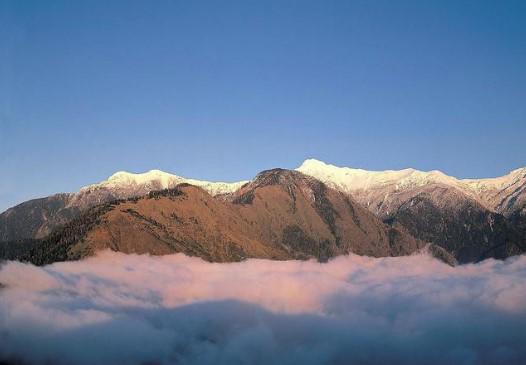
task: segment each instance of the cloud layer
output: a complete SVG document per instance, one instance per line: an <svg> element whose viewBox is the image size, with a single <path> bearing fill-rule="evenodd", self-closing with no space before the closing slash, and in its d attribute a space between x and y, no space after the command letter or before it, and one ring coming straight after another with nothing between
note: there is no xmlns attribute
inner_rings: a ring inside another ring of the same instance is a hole
<svg viewBox="0 0 526 365"><path fill-rule="evenodd" d="M10 261L0 268L0 320L0 358L38 364L299 364L525 364L526 357L526 256L500 261L491 260L453 268L426 256L377 259L357 256L340 257L324 264L314 262L250 260L241 263L213 264L181 255L159 257L141 256L105 252L96 257L78 262L59 263L41 268Z"/></svg>

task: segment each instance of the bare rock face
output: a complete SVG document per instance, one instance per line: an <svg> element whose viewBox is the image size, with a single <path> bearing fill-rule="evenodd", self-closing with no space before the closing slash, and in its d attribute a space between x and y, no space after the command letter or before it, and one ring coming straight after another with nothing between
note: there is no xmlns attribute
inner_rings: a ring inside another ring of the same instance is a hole
<svg viewBox="0 0 526 365"><path fill-rule="evenodd" d="M152 192L143 197L114 202L93 208L47 238L38 248L31 251L28 259L38 264L43 264L59 260L79 259L102 249L111 249L127 253L147 253L159 255L180 252L210 261L236 261L250 257L274 259L300 259L315 258L322 261L341 254L352 253L374 256L389 256L406 255L416 251L426 245L405 232L385 225L371 213L357 204L345 194L329 188L319 181L297 172L278 169L261 172L255 179L228 198L215 198L200 188L185 184L159 192Z"/></svg>

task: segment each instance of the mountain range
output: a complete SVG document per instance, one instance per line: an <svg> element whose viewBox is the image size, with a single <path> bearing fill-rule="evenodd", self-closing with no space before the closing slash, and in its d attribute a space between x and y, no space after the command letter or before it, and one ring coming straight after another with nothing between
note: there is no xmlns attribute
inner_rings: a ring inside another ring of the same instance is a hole
<svg viewBox="0 0 526 365"><path fill-rule="evenodd" d="M235 261L250 257L277 259L304 259L314 257L322 261L341 254L354 253L379 257L405 255L426 249L450 263L475 262L489 257L504 258L526 252L526 168L518 169L502 177L487 179L457 179L437 171L426 172L410 169L395 171L370 171L333 166L310 158L295 170L275 169L261 172L252 180L233 183L218 183L184 178L157 170L141 174L118 172L105 181L82 188L77 193L63 193L25 202L0 213L0 257L25 260L40 264L82 258L101 249L111 249L128 253L165 254L179 252L201 257L209 261Z"/></svg>

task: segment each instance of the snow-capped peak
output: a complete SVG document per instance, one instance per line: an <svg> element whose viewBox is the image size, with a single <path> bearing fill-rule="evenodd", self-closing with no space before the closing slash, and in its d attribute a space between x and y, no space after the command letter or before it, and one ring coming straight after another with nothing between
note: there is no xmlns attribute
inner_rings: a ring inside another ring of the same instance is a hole
<svg viewBox="0 0 526 365"><path fill-rule="evenodd" d="M399 170L370 171L345 167L339 167L313 159L308 159L296 170L319 179L332 186L344 191L349 192L360 190L365 190L382 186L394 184L399 188L424 185L430 183L437 183L454 184L457 180L448 176L437 170L426 172L421 171L410 168Z"/></svg>
<svg viewBox="0 0 526 365"><path fill-rule="evenodd" d="M296 170L314 177L324 182L329 186L344 192L353 194L355 198L361 196L366 205L370 204L369 198L373 192L387 196L392 193L400 192L432 184L438 184L452 187L477 200L490 209L507 214L520 205L524 198L520 197L525 193L526 179L526 168L521 168L514 170L508 174L500 177L483 179L459 179L447 175L437 170L425 172L409 168L401 170L371 171L336 166L312 159L308 159Z"/></svg>
<svg viewBox="0 0 526 365"><path fill-rule="evenodd" d="M106 182L107 185L120 186L133 184L137 185L146 184L153 182L158 182L165 188L167 188L171 182L183 179L178 176L174 175L158 170L151 170L144 173L135 174L124 171L120 171L110 176Z"/></svg>
<svg viewBox="0 0 526 365"><path fill-rule="evenodd" d="M219 182L213 182L190 179L158 170L152 170L142 173L132 173L124 171L120 171L113 174L106 180L99 183L90 185L82 188L81 193L103 189L114 191L131 190L141 192L146 192L163 189L172 188L181 183L187 183L201 187L213 195L231 193L235 191L248 181L244 181L231 183Z"/></svg>

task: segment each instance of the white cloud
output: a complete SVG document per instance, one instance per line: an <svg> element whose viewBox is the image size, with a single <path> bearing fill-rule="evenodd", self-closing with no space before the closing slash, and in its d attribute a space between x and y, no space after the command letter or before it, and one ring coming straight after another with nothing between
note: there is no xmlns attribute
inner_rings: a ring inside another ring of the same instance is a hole
<svg viewBox="0 0 526 365"><path fill-rule="evenodd" d="M384 364L445 364L523 364L526 360L526 256L500 261L491 260L453 268L426 256L377 259L357 256L340 257L325 264L314 262L250 260L241 263L213 264L180 255L157 257L129 255L106 252L97 257L78 262L59 263L41 268L14 262L6 263L0 270L0 280L6 287L0 290L0 357L32 363L79 364L237 364L299 364Z"/></svg>

